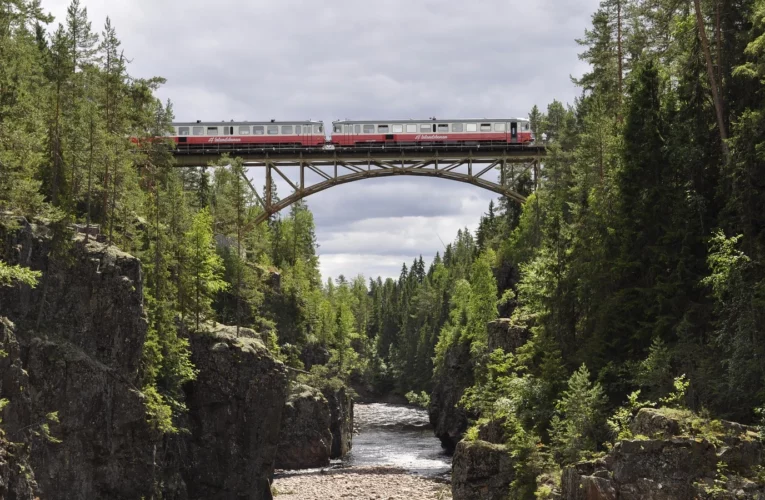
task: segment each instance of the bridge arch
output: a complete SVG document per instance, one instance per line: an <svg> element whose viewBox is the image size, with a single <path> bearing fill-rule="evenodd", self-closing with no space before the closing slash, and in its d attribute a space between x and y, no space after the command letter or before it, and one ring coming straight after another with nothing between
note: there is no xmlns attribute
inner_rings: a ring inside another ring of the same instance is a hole
<svg viewBox="0 0 765 500"><path fill-rule="evenodd" d="M196 166L203 165L220 158L224 153L242 158L246 167L264 168L266 172L266 196L260 195L249 179L247 181L263 210L256 220L256 224L266 221L272 215L302 199L336 186L366 179L399 176L433 177L470 184L503 195L520 203L524 202L526 198L511 188L519 176L532 170L533 179L537 178L539 161L545 152L543 147L525 146L510 149L494 150L485 149L448 151L440 149L433 151L424 150L402 151L368 150L363 153L340 151L323 151L305 152L276 151L240 152L223 150L218 153L207 151L202 154L176 154L177 164L181 166ZM270 186L275 178L281 178L291 187L292 193L275 203L271 202ZM483 178L497 167L502 167L499 182ZM284 172L289 169L298 170L300 180L294 181ZM308 171L316 175L317 182L305 182Z"/></svg>

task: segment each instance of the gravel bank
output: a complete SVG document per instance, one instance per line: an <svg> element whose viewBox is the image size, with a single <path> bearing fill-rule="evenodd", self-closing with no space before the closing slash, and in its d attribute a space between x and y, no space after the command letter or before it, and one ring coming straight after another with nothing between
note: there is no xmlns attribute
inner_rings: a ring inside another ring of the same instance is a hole
<svg viewBox="0 0 765 500"><path fill-rule="evenodd" d="M272 484L276 494L274 500L314 500L337 499L426 500L452 500L450 486L422 477L412 475L401 469L390 467L353 467L353 468L333 470L307 474L299 474L276 478Z"/></svg>

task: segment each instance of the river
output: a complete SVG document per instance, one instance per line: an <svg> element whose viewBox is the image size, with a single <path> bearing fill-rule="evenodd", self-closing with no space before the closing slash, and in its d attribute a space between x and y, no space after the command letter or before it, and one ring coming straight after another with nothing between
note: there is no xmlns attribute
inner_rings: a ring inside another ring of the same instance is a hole
<svg viewBox="0 0 765 500"><path fill-rule="evenodd" d="M451 466L451 457L444 453L428 422L426 411L408 406L374 403L370 404L356 404L354 408L354 422L355 432L351 452L343 459L334 461L328 468L297 471L280 471L276 476L273 487L277 500L323 500L333 498L363 499L378 498L402 500L451 500L450 486L444 483L450 478Z"/></svg>
<svg viewBox="0 0 765 500"><path fill-rule="evenodd" d="M451 469L451 457L443 451L429 424L427 412L421 409L406 406L378 403L356 404L354 408L354 424L359 434L354 435L352 450L340 463L347 466L374 466L381 465L397 467L421 475L431 477L448 477Z"/></svg>

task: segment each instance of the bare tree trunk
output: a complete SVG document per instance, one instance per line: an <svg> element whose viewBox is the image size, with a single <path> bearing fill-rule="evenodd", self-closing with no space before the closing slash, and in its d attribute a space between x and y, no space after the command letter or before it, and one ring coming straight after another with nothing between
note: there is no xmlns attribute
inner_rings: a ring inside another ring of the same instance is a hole
<svg viewBox="0 0 765 500"><path fill-rule="evenodd" d="M723 114L722 103L719 93L718 84L715 77L713 64L710 51L700 4L700 0L694 0L694 4L698 29L698 33L705 59L707 71L714 103L723 154L727 163L729 156L729 151L727 143L727 133Z"/></svg>
<svg viewBox="0 0 765 500"><path fill-rule="evenodd" d="M621 106L623 91L623 58L622 35L622 0L617 0L617 46L618 68L618 104Z"/></svg>
<svg viewBox="0 0 765 500"><path fill-rule="evenodd" d="M89 235L91 219L91 202L92 180L93 154L93 143L94 125L92 116L91 115L90 124L90 149L88 169L88 186L87 190L86 213L86 228L85 243L89 242Z"/></svg>

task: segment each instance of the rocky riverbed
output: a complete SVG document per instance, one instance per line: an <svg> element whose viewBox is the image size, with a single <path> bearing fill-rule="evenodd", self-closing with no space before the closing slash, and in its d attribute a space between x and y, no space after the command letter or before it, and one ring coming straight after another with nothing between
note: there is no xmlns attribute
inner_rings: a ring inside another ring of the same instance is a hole
<svg viewBox="0 0 765 500"><path fill-rule="evenodd" d="M273 485L277 500L286 499L382 499L443 500L452 498L447 480L450 474L451 458L442 451L438 439L434 438L426 411L408 406L387 404L360 404L355 407L355 421L356 433L352 450L340 461L334 461L330 468L299 471L288 471L278 470Z"/></svg>
<svg viewBox="0 0 765 500"><path fill-rule="evenodd" d="M379 466L377 467L354 467L280 477L274 481L273 486L276 500L320 500L331 499L438 500L452 499L449 485L421 476L414 475L403 469L393 467Z"/></svg>

